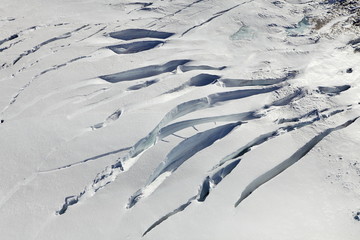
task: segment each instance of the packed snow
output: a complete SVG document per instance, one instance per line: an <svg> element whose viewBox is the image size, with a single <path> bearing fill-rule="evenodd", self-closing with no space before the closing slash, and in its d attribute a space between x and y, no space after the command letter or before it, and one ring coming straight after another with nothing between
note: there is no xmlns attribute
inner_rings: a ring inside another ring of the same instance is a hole
<svg viewBox="0 0 360 240"><path fill-rule="evenodd" d="M223 0L150 0L145 2L129 0L46 0L2 0L0 7L0 144L0 239L22 240L105 239L109 240L170 239L211 240L217 239L336 240L359 240L360 233L360 2L347 0Z"/></svg>

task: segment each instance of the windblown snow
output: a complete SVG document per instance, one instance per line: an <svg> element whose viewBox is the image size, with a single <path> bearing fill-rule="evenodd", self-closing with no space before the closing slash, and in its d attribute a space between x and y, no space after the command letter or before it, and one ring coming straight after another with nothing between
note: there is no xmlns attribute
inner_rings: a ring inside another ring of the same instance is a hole
<svg viewBox="0 0 360 240"><path fill-rule="evenodd" d="M360 2L348 0L225 0L150 0L145 2L129 0L78 0L74 1L2 0L0 6L0 207L0 239L23 240L105 239L109 240L170 239L211 240L217 239L336 240L358 240L360 236Z"/></svg>

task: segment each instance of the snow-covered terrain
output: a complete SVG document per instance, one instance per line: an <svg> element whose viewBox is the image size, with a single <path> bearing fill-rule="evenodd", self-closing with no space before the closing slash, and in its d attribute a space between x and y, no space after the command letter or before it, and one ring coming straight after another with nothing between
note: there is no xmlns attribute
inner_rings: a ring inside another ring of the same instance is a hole
<svg viewBox="0 0 360 240"><path fill-rule="evenodd" d="M151 0L147 1L119 0L0 0L0 239L9 240L91 239L124 240L152 239L229 240L312 240L358 240L360 236L360 57L360 2L347 0Z"/></svg>

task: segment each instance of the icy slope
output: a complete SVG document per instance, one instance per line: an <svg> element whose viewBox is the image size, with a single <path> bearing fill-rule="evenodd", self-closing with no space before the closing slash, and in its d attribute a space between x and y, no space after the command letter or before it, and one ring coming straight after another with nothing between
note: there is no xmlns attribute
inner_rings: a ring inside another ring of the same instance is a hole
<svg viewBox="0 0 360 240"><path fill-rule="evenodd" d="M358 1L250 0L195 0L158 0L143 2L124 0L79 0L75 1L3 0L0 9L0 173L0 239L197 239L358 239L360 235L360 119L360 74L359 5Z"/></svg>

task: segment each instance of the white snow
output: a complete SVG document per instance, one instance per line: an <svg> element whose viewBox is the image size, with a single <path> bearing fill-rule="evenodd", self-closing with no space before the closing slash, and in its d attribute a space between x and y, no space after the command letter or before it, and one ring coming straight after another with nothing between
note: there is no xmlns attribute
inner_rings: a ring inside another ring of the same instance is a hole
<svg viewBox="0 0 360 240"><path fill-rule="evenodd" d="M360 236L360 222L356 217L360 211L360 95L359 85L360 79L360 27L354 23L359 17L359 3L352 0L352 11L331 1L280 0L276 1L254 0L151 0L147 1L119 0L2 0L0 8L0 239L22 240L105 239L176 239L211 240L215 239L290 240L314 239L319 240L357 240Z"/></svg>

